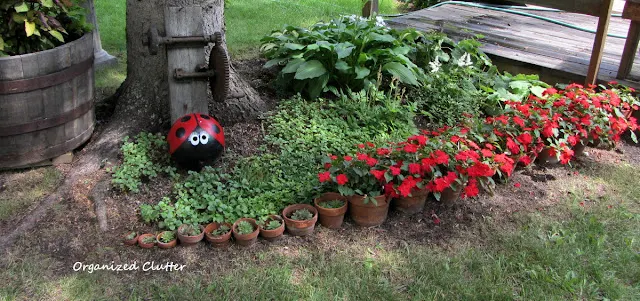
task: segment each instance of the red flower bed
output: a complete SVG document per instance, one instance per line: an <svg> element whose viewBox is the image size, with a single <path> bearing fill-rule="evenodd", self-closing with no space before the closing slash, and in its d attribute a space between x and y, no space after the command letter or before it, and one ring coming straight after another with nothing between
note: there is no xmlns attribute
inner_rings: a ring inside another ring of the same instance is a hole
<svg viewBox="0 0 640 301"><path fill-rule="evenodd" d="M352 156L327 156L324 166L326 171L319 174L320 182L331 185L344 195L357 194L375 196L384 193L391 197L407 197L417 190L428 189L439 200L441 192L450 187L457 191L461 189L464 198L478 195L480 186L490 192L495 185L494 178L505 178L511 175L517 164L528 165L543 151L557 158L561 164L569 164L574 157L574 148L579 144L591 143L606 147L614 145L625 131L631 129L632 140L636 141L637 120L631 116L631 112L638 109L638 100L632 95L633 89L615 85L610 88L591 86L587 88L573 83L562 90L548 88L541 98L533 96L522 102L505 101L502 115L482 118L467 118L466 122L454 127L444 127L409 137L406 141L379 148L371 142L358 145L360 152Z"/></svg>

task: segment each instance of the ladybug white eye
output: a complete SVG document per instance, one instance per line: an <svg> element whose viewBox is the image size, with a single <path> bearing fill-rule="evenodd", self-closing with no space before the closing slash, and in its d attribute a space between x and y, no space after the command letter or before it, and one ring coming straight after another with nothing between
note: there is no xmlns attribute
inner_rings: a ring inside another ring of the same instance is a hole
<svg viewBox="0 0 640 301"><path fill-rule="evenodd" d="M191 134L189 138L190 143L194 146L198 145L200 142L199 133L194 133L196 132L192 133Z"/></svg>
<svg viewBox="0 0 640 301"><path fill-rule="evenodd" d="M209 135L205 132L204 132L200 134L200 140L201 144L206 145L208 143Z"/></svg>

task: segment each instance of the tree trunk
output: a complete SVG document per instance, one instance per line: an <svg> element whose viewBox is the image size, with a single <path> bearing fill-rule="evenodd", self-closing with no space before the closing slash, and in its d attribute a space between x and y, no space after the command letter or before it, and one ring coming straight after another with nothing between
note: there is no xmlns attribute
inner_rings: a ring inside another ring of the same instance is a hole
<svg viewBox="0 0 640 301"><path fill-rule="evenodd" d="M104 157L113 158L117 153L119 143L125 135L132 135L141 130L157 131L170 125L174 120L169 120L167 57L162 45L157 55L150 55L147 47L141 41L153 24L164 34L164 11L166 6L199 6L203 7L204 34L212 34L217 31L225 33L224 12L224 0L127 0L127 17L126 21L127 47L127 78L116 94L117 104L109 125L103 131L89 148L98 147ZM224 126L230 126L236 123L254 119L261 113L267 110L268 106L254 89L241 77L237 74L231 64L230 88L228 99L223 103L209 102L210 113ZM211 47L207 47L206 54L207 59Z"/></svg>

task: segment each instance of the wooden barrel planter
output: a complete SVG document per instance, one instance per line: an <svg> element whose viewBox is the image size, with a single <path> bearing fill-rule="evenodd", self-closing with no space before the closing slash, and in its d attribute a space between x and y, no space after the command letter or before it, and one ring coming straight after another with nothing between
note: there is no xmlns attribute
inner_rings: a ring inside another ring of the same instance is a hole
<svg viewBox="0 0 640 301"><path fill-rule="evenodd" d="M93 37L91 33L87 33L82 38L52 49L35 53L8 57L0 57L0 170L4 169L26 167L64 154L78 147L88 140L92 134L95 125L94 108L94 63Z"/></svg>

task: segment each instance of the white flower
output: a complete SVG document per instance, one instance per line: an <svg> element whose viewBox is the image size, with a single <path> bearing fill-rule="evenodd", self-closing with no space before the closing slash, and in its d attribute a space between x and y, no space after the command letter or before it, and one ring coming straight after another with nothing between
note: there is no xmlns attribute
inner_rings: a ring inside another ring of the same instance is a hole
<svg viewBox="0 0 640 301"><path fill-rule="evenodd" d="M465 53L458 59L457 64L460 67L465 67L473 65L470 54L469 53Z"/></svg>
<svg viewBox="0 0 640 301"><path fill-rule="evenodd" d="M431 62L429 62L430 71L431 73L435 73L439 71L441 66L442 66L437 57L436 57L435 61Z"/></svg>
<svg viewBox="0 0 640 301"><path fill-rule="evenodd" d="M387 25L384 20L381 16L376 16L375 22L376 21L375 25L379 27L386 27Z"/></svg>

